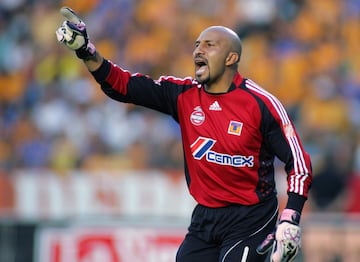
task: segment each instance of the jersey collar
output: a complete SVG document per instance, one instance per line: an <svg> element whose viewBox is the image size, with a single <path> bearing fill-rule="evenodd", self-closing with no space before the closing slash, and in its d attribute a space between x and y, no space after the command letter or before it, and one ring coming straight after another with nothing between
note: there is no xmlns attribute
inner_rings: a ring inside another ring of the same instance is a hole
<svg viewBox="0 0 360 262"><path fill-rule="evenodd" d="M231 91L240 86L243 81L243 77L241 76L239 72L237 72L234 76L232 83L229 89L228 88L228 92Z"/></svg>

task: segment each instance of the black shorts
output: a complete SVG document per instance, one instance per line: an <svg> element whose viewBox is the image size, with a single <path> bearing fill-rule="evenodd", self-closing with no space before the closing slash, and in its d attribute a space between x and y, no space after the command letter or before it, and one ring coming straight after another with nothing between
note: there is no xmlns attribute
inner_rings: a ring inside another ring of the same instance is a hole
<svg viewBox="0 0 360 262"><path fill-rule="evenodd" d="M262 262L266 260L266 255L259 255L256 251L257 246L265 239L268 234L272 232L276 224L278 213L278 203L276 197L263 203L251 206L233 205L220 208L210 208L199 205L196 206L193 212L190 226L184 240L181 245L177 253L176 262L228 262L232 261L241 262Z"/></svg>

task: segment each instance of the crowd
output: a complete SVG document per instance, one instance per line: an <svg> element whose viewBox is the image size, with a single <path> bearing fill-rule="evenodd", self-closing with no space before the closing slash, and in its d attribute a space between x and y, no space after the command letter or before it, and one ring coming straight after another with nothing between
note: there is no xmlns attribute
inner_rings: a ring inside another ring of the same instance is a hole
<svg viewBox="0 0 360 262"><path fill-rule="evenodd" d="M0 173L7 175L20 168L50 168L63 175L70 169L92 170L97 169L139 169L156 168L181 170L183 166L180 134L176 123L167 116L145 109L112 101L103 94L79 60L56 41L55 31L62 22L58 7L65 5L72 7L82 16L87 25L90 37L103 55L131 71L144 73L156 78L162 75L174 75L180 77L193 75L192 53L194 41L201 30L210 25L219 24L227 26L237 31L243 42L243 53L240 64L241 75L252 79L278 97L289 111L303 140L307 151L311 154L314 171L314 183L312 191L313 209L348 211L360 211L354 195L360 188L360 102L360 6L358 0L228 0L224 1L170 0L80 0L76 1L30 0L0 0Z"/></svg>

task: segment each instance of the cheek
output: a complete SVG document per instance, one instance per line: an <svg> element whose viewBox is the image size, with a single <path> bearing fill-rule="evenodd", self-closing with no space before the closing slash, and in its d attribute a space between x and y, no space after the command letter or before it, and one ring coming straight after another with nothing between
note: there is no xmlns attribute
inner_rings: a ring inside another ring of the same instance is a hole
<svg viewBox="0 0 360 262"><path fill-rule="evenodd" d="M218 75L219 74L223 72L225 67L225 63L224 59L218 57L217 59L213 59L210 64L209 67L210 67L210 71L214 72L215 74L215 71Z"/></svg>

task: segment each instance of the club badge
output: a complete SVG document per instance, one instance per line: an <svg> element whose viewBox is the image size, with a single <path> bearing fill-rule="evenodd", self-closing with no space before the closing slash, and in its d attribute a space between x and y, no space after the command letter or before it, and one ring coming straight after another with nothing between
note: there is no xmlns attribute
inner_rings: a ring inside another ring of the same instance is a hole
<svg viewBox="0 0 360 262"><path fill-rule="evenodd" d="M234 120L230 121L228 129L228 134L230 134L240 136L241 134L242 129L243 125L243 123L242 122L234 121L232 121Z"/></svg>
<svg viewBox="0 0 360 262"><path fill-rule="evenodd" d="M190 117L190 120L192 124L198 126L204 123L205 119L205 115L203 111L200 106L196 106L198 107L195 107L193 112L192 113Z"/></svg>

